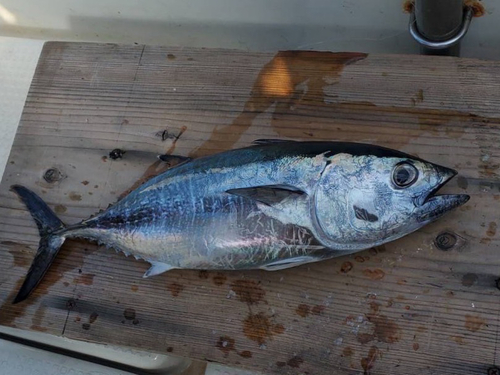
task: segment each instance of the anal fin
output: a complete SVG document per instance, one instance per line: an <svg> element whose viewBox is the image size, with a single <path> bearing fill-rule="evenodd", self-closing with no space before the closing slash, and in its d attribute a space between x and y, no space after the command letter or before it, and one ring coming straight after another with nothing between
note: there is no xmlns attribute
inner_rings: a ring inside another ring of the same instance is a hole
<svg viewBox="0 0 500 375"><path fill-rule="evenodd" d="M175 268L175 267L165 263L154 261L150 261L151 265L151 267L144 273L143 278L146 278L157 275Z"/></svg>
<svg viewBox="0 0 500 375"><path fill-rule="evenodd" d="M260 267L260 269L268 271L275 271L289 268L298 266L304 264L318 261L322 258L320 258L309 256L300 256L292 258L279 260L278 261L272 262Z"/></svg>

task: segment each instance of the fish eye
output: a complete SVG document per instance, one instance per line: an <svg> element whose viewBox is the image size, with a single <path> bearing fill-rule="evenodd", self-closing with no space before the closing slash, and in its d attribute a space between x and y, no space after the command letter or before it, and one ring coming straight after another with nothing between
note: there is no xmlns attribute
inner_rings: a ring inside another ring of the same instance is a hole
<svg viewBox="0 0 500 375"><path fill-rule="evenodd" d="M404 188L408 187L416 181L418 177L418 172L417 168L413 165L407 162L403 162L396 165L393 170L392 178L393 182L397 187Z"/></svg>

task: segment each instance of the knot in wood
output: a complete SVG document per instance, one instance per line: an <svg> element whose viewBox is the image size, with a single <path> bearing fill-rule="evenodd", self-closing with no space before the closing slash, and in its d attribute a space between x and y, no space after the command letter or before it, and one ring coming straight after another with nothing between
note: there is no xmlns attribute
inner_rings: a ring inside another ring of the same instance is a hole
<svg viewBox="0 0 500 375"><path fill-rule="evenodd" d="M43 176L43 178L46 182L50 183L54 183L61 180L63 178L63 174L61 173L59 169L55 168L51 168L47 170L46 170Z"/></svg>
<svg viewBox="0 0 500 375"><path fill-rule="evenodd" d="M436 247L440 249L440 250L447 251L454 247L457 243L457 237L455 234L448 232L442 232L436 237L435 242Z"/></svg>
<svg viewBox="0 0 500 375"><path fill-rule="evenodd" d="M500 369L497 367L490 367L487 372L487 375L500 375Z"/></svg>
<svg viewBox="0 0 500 375"><path fill-rule="evenodd" d="M109 157L113 160L121 159L123 156L125 152L125 151L122 150L117 148L118 149L114 149L109 153Z"/></svg>
<svg viewBox="0 0 500 375"><path fill-rule="evenodd" d="M76 306L76 301L73 299L71 299L66 302L66 308L69 310L71 310L75 308Z"/></svg>

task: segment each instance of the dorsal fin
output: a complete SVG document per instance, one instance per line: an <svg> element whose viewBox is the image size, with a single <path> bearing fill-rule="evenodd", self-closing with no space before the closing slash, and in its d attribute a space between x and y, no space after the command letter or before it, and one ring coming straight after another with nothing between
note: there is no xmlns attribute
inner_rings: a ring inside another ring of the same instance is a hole
<svg viewBox="0 0 500 375"><path fill-rule="evenodd" d="M290 140L274 139L257 139L252 142L253 145L263 145L267 144L286 143L295 142L294 140Z"/></svg>
<svg viewBox="0 0 500 375"><path fill-rule="evenodd" d="M254 200L271 206L280 202L287 198L295 196L298 197L307 194L301 190L300 190L295 187L287 185L270 185L266 186L262 186L228 190L227 193L249 198Z"/></svg>

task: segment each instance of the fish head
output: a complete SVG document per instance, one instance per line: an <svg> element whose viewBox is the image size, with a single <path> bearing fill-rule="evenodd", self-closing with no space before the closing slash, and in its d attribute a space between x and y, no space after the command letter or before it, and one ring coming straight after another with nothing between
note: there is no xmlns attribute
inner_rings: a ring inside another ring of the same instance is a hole
<svg viewBox="0 0 500 375"><path fill-rule="evenodd" d="M450 195L436 195L437 191L458 173L449 168L411 157L383 157L367 155L357 156L346 154L337 154L330 158L329 162L317 186L314 205L315 215L313 219L319 228L319 232L328 238L329 245L344 250L359 250L391 241L410 233L437 219L451 210L467 202L470 196L464 194Z"/></svg>

